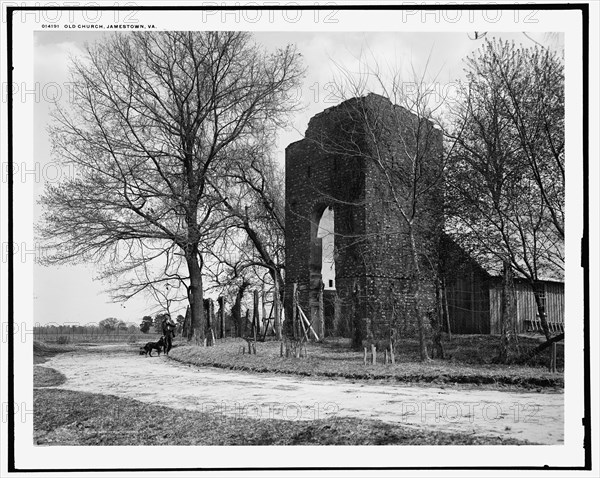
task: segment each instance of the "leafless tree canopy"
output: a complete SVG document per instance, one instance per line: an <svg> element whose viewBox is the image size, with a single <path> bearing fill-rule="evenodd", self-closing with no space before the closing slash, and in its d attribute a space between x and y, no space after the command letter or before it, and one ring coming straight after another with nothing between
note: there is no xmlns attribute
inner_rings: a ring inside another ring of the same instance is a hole
<svg viewBox="0 0 600 478"><path fill-rule="evenodd" d="M137 278L126 284L130 296L159 281L176 279L186 286L195 328L199 330L202 313L202 267L205 253L217 239L224 216L217 213L228 196L219 178L223 171L238 167L248 151L264 148L263 144L296 106L287 93L296 86L303 74L298 54L290 46L269 54L255 44L249 34L241 32L167 32L153 33L116 34L87 49L87 56L73 61L74 102L66 107L57 106L51 131L55 156L65 163L72 163L79 175L47 187L41 201L46 210L40 230L41 235L56 252L47 261L59 263L88 259L104 262L108 276L146 267L153 261L159 264L160 274L137 273ZM187 267L187 275L179 270L183 262Z"/></svg>
<svg viewBox="0 0 600 478"><path fill-rule="evenodd" d="M519 48L512 44L488 40L477 52L467 59L467 79L460 92L459 100L452 109L456 126L449 135L456 144L448 170L448 227L454 237L465 249L479 256L481 262L505 263L531 282L535 292L540 316L546 336L550 337L545 318L543 303L536 288L539 280L562 275L564 260L564 79L562 59L546 48Z"/></svg>

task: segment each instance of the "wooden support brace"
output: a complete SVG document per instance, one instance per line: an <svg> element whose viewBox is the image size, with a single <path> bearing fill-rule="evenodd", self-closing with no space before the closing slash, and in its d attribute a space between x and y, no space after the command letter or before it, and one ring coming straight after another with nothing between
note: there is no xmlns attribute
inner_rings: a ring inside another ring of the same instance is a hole
<svg viewBox="0 0 600 478"><path fill-rule="evenodd" d="M304 340L307 340L308 342L308 331L305 325L301 315L299 316L301 317L299 321L301 325L302 331L304 336ZM302 312L300 308L298 307L299 310L301 314L302 314Z"/></svg>
<svg viewBox="0 0 600 478"><path fill-rule="evenodd" d="M301 322L305 321L310 331L311 331L315 338L315 340L319 341L319 338L317 334L314 330L310 322L300 307L298 305L298 310L300 314L301 320L302 318Z"/></svg>

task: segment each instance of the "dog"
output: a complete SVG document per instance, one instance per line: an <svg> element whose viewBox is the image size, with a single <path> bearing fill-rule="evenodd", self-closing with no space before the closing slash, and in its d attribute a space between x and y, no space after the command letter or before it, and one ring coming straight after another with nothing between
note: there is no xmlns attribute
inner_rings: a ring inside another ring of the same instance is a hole
<svg viewBox="0 0 600 478"><path fill-rule="evenodd" d="M158 351L158 353L159 357L161 352L165 346L164 337L162 337L156 342L148 342L145 346L141 348L140 353L141 356L143 354L147 356L149 355L152 356L152 350L154 349Z"/></svg>

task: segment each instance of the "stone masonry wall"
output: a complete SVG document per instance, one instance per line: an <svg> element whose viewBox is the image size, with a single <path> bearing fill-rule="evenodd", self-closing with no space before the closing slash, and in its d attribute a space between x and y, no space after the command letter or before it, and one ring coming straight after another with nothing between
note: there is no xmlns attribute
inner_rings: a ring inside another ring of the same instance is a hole
<svg viewBox="0 0 600 478"><path fill-rule="evenodd" d="M407 224L401 215L391 193L384 171L399 173L393 179L394 188L404 209L410 195L402 182L403 168L408 168L417 150L415 132L427 131L426 141L419 142L423 174L440 173L441 135L428 124L421 124L407 111L376 95L356 98L324 111L311 119L304 139L289 145L286 151L286 296L287 318L290 314L292 283L298 283L300 304L305 312L311 310L311 301L318 284L319 240L314 240L319 218L324 208L330 206L334 208L336 289L338 309L334 318L327 317L325 322L333 323L334 329L354 338L355 345L364 340L388 338L392 325L397 333L414 335L416 331L411 302L413 298L411 286L412 260ZM438 204L440 189L435 187L419 198L416 224L425 225L415 229L425 263L435 260L433 248L441 229L441 212ZM422 302L427 303L433 300L433 288L426 282L422 289ZM396 320L392 324L392 312Z"/></svg>

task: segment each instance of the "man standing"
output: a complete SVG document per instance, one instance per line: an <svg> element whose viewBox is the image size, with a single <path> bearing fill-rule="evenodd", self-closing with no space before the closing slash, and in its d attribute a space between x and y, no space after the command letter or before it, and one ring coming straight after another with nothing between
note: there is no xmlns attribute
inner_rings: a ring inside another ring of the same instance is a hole
<svg viewBox="0 0 600 478"><path fill-rule="evenodd" d="M164 352L167 356L172 347L172 340L175 336L175 331L176 325L168 314L165 314L162 323L162 332L164 339L165 344L164 347Z"/></svg>

